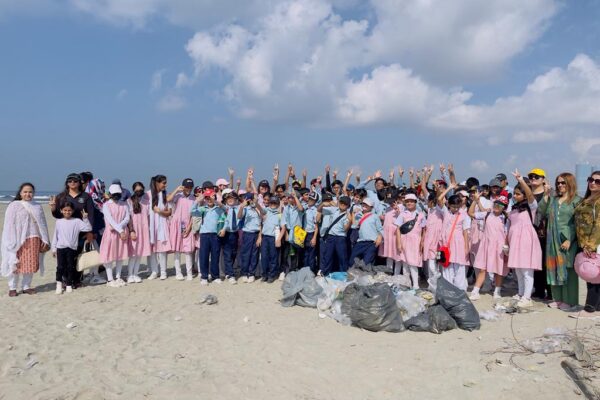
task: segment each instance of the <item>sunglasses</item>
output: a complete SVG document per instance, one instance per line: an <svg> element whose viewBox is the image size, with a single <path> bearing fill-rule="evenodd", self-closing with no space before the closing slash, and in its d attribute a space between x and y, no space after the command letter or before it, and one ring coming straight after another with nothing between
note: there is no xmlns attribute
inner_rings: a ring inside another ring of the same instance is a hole
<svg viewBox="0 0 600 400"><path fill-rule="evenodd" d="M69 179L68 178L67 183L80 183L80 181L76 179Z"/></svg>
<svg viewBox="0 0 600 400"><path fill-rule="evenodd" d="M566 182L564 181L557 181L556 184L557 186L562 185L566 185Z"/></svg>
<svg viewBox="0 0 600 400"><path fill-rule="evenodd" d="M536 174L529 174L528 177L530 180L535 180L542 179L545 177L541 176L540 176Z"/></svg>
<svg viewBox="0 0 600 400"><path fill-rule="evenodd" d="M595 179L592 177L588 177L587 181L589 185L590 184L600 185L600 179Z"/></svg>

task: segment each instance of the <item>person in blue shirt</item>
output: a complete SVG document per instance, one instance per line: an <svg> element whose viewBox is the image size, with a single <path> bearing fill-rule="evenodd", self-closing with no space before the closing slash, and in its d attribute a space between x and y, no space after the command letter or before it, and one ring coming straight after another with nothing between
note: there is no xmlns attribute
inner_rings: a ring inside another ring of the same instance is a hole
<svg viewBox="0 0 600 400"><path fill-rule="evenodd" d="M377 249L382 242L383 238L383 227L380 219L373 211L374 204L373 200L369 198L365 198L362 203L363 215L359 221L359 237L351 256L352 263L357 258L363 260L365 264L373 264L375 260Z"/></svg>
<svg viewBox="0 0 600 400"><path fill-rule="evenodd" d="M261 213L263 220L261 239L261 252L262 280L270 283L274 282L279 271L279 256L282 238L281 231L281 218L280 201L277 196L272 196L269 200L268 207L263 209L257 201L256 206L257 210Z"/></svg>
<svg viewBox="0 0 600 400"><path fill-rule="evenodd" d="M201 280L201 285L208 285L209 265L210 267L210 272L213 282L217 283L221 283L219 267L219 262L221 247L221 243L218 236L219 227L224 215L224 210L220 206L216 204L216 196L213 189L205 189L202 195L199 196L191 211L192 216L202 218L202 223L200 229L200 247L199 260Z"/></svg>
<svg viewBox="0 0 600 400"><path fill-rule="evenodd" d="M238 220L242 222L242 239L239 262L241 271L241 280L246 283L251 283L255 281L255 275L258 264L260 245L261 226L262 216L257 209L253 193L246 193L238 210Z"/></svg>
<svg viewBox="0 0 600 400"><path fill-rule="evenodd" d="M237 215L238 215L237 198L237 194L231 189L227 188L222 191L223 200L226 206L225 209L225 223L219 234L223 251L224 263L226 279L232 284L237 284L234 271L234 265L237 254L238 244L238 235L239 225Z"/></svg>
<svg viewBox="0 0 600 400"><path fill-rule="evenodd" d="M331 220L327 228L322 231L322 238L321 242L322 248L321 273L326 276L333 271L333 263L334 255L336 255L339 263L339 270L343 272L347 271L347 250L346 235L350 225L350 217L348 212L351 200L346 196L340 196L337 208L330 202L324 203L318 207L319 211L324 217L330 216Z"/></svg>
<svg viewBox="0 0 600 400"><path fill-rule="evenodd" d="M354 259L350 258L352 251L358 240L359 232L359 222L362 217L363 213L362 208L362 203L365 198L367 198L367 191L364 189L356 189L352 198L351 206L349 211L351 215L352 221L348 234L348 238L349 262L352 263Z"/></svg>
<svg viewBox="0 0 600 400"><path fill-rule="evenodd" d="M279 278L282 281L287 273L299 269L299 264L300 256L299 247L295 245L294 228L297 226L302 226L302 222L304 215L304 208L297 196L296 191L292 191L287 197L287 204L283 207L282 216L282 237L287 238L286 242L286 246L282 246L282 256L286 262L282 262L282 271Z"/></svg>
<svg viewBox="0 0 600 400"><path fill-rule="evenodd" d="M307 233L304 243L304 248L303 253L304 257L303 264L304 267L310 267L314 274L317 272L316 258L318 241L316 240L319 236L319 227L317 221L317 216L318 210L316 205L319 198L318 194L315 192L310 192L305 209L303 224L303 228Z"/></svg>

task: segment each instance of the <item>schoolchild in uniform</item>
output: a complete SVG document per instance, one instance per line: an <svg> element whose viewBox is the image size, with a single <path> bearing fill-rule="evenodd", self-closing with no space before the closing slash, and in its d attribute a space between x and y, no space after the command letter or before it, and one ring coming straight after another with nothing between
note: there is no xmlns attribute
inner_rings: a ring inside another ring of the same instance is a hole
<svg viewBox="0 0 600 400"><path fill-rule="evenodd" d="M334 255L337 256L340 271L345 272L348 268L346 235L351 223L348 211L350 206L351 201L349 197L345 196L340 196L337 207L333 206L330 202L320 204L319 210L323 216L329 218L330 222L323 232L321 243L322 248L321 271L322 275L326 276L333 271L333 267Z"/></svg>
<svg viewBox="0 0 600 400"><path fill-rule="evenodd" d="M193 223L191 215L191 210L195 202L195 197L193 193L194 183L192 179L188 178L183 180L182 185L176 188L175 191L167 196L167 201L173 205L173 211L170 221L170 241L174 255L174 259L176 279L181 281L185 279L189 281L193 279L192 275L193 259L195 248L194 234L192 233ZM186 270L186 274L187 278L184 278L181 269L181 254L185 254Z"/></svg>
<svg viewBox="0 0 600 400"><path fill-rule="evenodd" d="M377 249L383 240L383 227L380 219L373 211L375 203L371 198L365 198L362 202L363 215L358 223L359 227L359 237L357 242L353 249L351 257L352 262L357 258L363 260L367 264L373 264L377 253Z"/></svg>
<svg viewBox="0 0 600 400"><path fill-rule="evenodd" d="M263 219L261 235L261 252L262 274L262 281L273 283L276 279L279 269L279 254L282 240L281 229L282 220L280 205L280 200L276 195L269 198L269 207L263 208L258 202L256 206Z"/></svg>
<svg viewBox="0 0 600 400"><path fill-rule="evenodd" d="M234 265L237 255L239 236L239 224L238 217L237 194L230 189L224 189L222 193L225 204L226 219L223 227L219 233L222 243L226 279L232 284L236 284L237 282L234 271Z"/></svg>
<svg viewBox="0 0 600 400"><path fill-rule="evenodd" d="M202 223L200 229L200 247L199 260L201 285L208 285L209 272L214 283L220 284L222 281L220 277L219 264L221 248L221 242L219 239L218 234L224 211L222 207L216 203L216 194L214 189L208 188L203 191L202 195L198 197L193 207L191 212L193 216L202 218Z"/></svg>
<svg viewBox="0 0 600 400"><path fill-rule="evenodd" d="M238 209L238 220L243 221L242 231L243 231L241 242L240 257L241 280L245 283L251 283L255 281L255 275L258 264L261 238L260 236L262 216L256 207L255 197L253 193L247 193L243 196L243 200Z"/></svg>

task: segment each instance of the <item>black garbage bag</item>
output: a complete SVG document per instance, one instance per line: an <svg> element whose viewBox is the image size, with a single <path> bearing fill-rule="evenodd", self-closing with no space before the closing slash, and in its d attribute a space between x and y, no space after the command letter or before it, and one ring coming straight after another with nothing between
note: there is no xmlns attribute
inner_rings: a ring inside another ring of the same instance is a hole
<svg viewBox="0 0 600 400"><path fill-rule="evenodd" d="M396 304L396 299L390 287L386 284L382 283L366 286L360 286L354 283L346 287L343 298L341 310L343 315L347 315L355 326L371 331L401 332L405 330L400 311Z"/></svg>
<svg viewBox="0 0 600 400"><path fill-rule="evenodd" d="M479 314L465 292L457 288L442 277L437 280L436 297L441 305L452 317L456 322L459 328L470 331L477 330L480 328L480 319Z"/></svg>
<svg viewBox="0 0 600 400"><path fill-rule="evenodd" d="M457 327L457 323L441 305L436 305L431 307L424 312L404 322L405 327L412 331L425 332L429 332L437 334L441 334L442 332L458 328Z"/></svg>
<svg viewBox="0 0 600 400"><path fill-rule="evenodd" d="M365 264L363 260L355 258L352 265L348 270L348 274L357 277L365 274L374 275L381 272L391 274L393 273L393 267L389 267L386 265L377 265Z"/></svg>
<svg viewBox="0 0 600 400"><path fill-rule="evenodd" d="M318 298L324 289L317 283L314 275L308 266L298 271L293 271L287 274L282 285L283 298L280 301L283 307L290 307L294 305L316 308Z"/></svg>

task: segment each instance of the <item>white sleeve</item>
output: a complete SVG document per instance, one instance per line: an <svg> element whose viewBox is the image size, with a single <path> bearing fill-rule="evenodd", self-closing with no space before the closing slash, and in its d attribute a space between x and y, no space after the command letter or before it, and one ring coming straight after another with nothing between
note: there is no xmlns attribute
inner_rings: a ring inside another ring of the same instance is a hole
<svg viewBox="0 0 600 400"><path fill-rule="evenodd" d="M425 228L427 224L427 217L424 215L422 215L421 224L421 228Z"/></svg>
<svg viewBox="0 0 600 400"><path fill-rule="evenodd" d="M533 202L528 204L530 209L533 211L533 210L537 210L538 206L538 204L536 200L534 198Z"/></svg>
<svg viewBox="0 0 600 400"><path fill-rule="evenodd" d="M471 227L471 218L469 216L465 216L465 217L462 224L463 226L463 230L469 230Z"/></svg>
<svg viewBox="0 0 600 400"><path fill-rule="evenodd" d="M88 232L92 231L92 227L88 219L86 218L87 219L78 220L78 228L80 232Z"/></svg>
<svg viewBox="0 0 600 400"><path fill-rule="evenodd" d="M404 219L402 215L400 215L395 219L394 224L395 225L399 227L400 226L404 223Z"/></svg>
<svg viewBox="0 0 600 400"><path fill-rule="evenodd" d="M110 211L108 206L108 202L103 205L103 212L104 216L109 224L113 229L119 233L120 233L124 230L123 229L114 219Z"/></svg>
<svg viewBox="0 0 600 400"><path fill-rule="evenodd" d="M51 246L52 252L56 252L57 248L58 234L58 227L60 226L58 222L59 221L57 221L54 232L52 241L51 242Z"/></svg>
<svg viewBox="0 0 600 400"><path fill-rule="evenodd" d="M474 219L479 221L484 220L485 220L488 214L489 213L485 212L479 211L480 212L475 212L475 214Z"/></svg>

